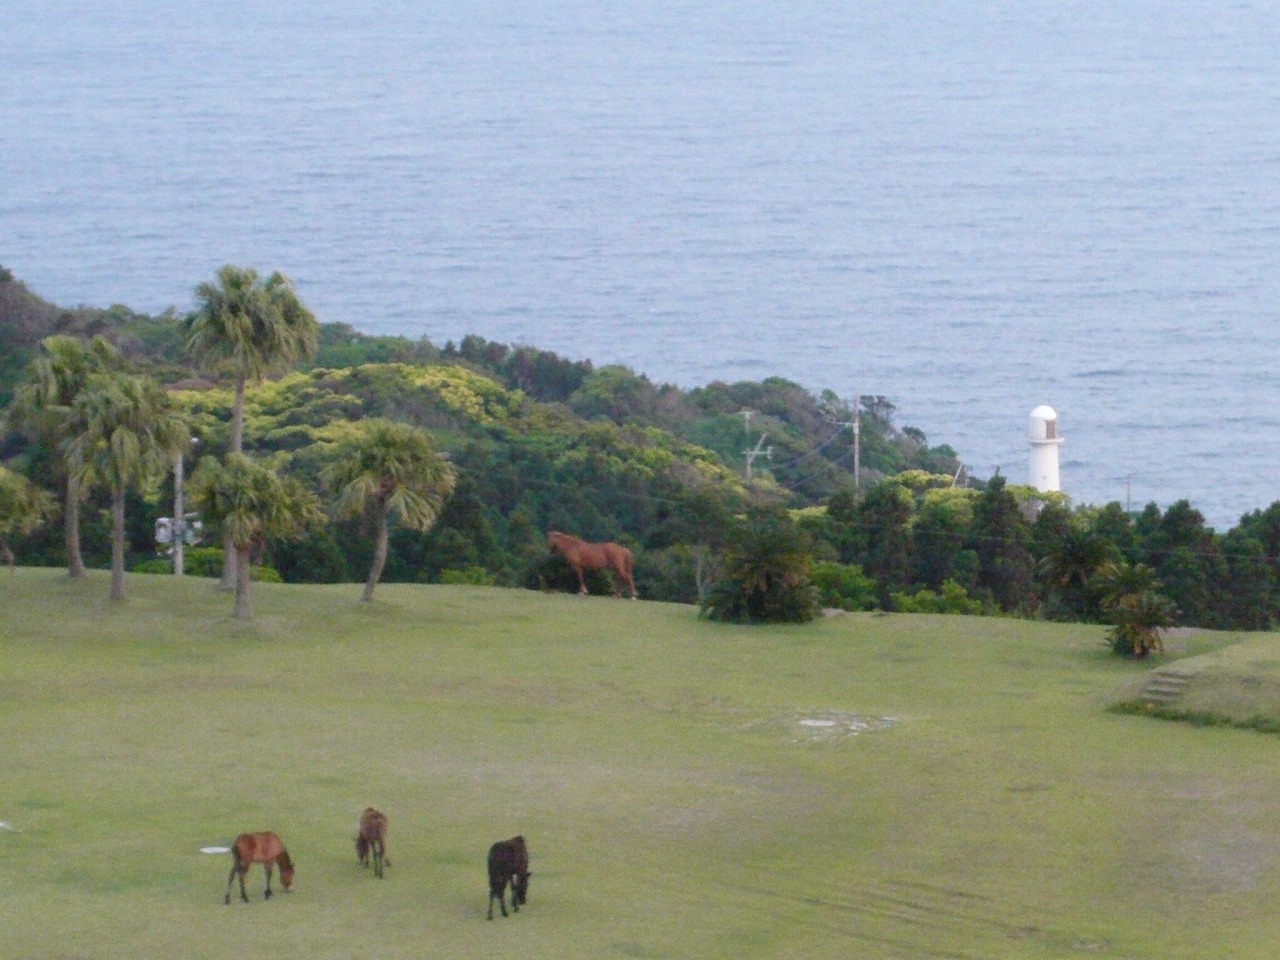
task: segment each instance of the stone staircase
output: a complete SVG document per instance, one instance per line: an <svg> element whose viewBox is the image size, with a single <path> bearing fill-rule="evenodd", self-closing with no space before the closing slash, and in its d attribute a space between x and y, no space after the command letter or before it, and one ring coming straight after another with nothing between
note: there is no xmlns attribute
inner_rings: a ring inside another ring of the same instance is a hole
<svg viewBox="0 0 1280 960"><path fill-rule="evenodd" d="M1177 672L1170 670L1156 670L1151 674L1142 690L1141 698L1152 706L1161 707L1171 705L1181 698L1192 678L1191 674Z"/></svg>

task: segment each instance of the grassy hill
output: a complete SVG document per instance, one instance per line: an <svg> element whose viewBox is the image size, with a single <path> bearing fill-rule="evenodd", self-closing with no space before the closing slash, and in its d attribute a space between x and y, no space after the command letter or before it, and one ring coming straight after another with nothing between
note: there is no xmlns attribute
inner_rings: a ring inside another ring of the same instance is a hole
<svg viewBox="0 0 1280 960"><path fill-rule="evenodd" d="M127 605L108 606L104 573L74 583L56 570L0 571L0 885L10 920L0 933L0 955L22 958L223 957L263 952L306 957L734 958L1269 957L1280 934L1280 739L1250 731L1161 722L1107 710L1117 691L1151 669L1107 656L1099 628L984 618L848 615L801 627L737 628L701 622L690 607L469 587L384 585L374 605L357 604L358 587L255 585L255 622L232 623L229 600L204 580L132 577ZM231 858L199 851L252 829L276 829L299 865L295 892L262 902L260 869L250 874L251 905L221 903ZM518 833L528 837L534 869L527 910L487 923L484 855L490 841ZM1200 633L1173 641L1160 667L1247 649L1253 662L1278 659L1272 637ZM390 870L382 882L356 865L351 841L358 812L371 803L390 814Z"/></svg>

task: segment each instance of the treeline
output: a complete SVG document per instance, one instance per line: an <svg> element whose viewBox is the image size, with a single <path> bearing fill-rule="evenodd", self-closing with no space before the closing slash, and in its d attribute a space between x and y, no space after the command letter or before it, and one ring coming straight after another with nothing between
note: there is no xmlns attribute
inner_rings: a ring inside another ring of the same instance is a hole
<svg viewBox="0 0 1280 960"><path fill-rule="evenodd" d="M364 335L344 325L320 324L313 351L290 372L245 390L242 451L316 490L355 424L378 417L424 429L448 459L457 480L429 530L392 529L382 580L407 582L455 581L566 589L574 585L566 566L546 553L545 532L555 529L632 546L644 598L699 603L730 618L806 619L819 607L1004 614L1111 623L1116 630L1180 624L1265 630L1278 618L1280 503L1247 516L1222 536L1185 502L1128 513L1117 504L1071 507L1065 498L966 475L954 450L894 424L894 407L883 397L858 397L861 472L853 476L853 406L829 391L816 395L782 378L680 389L619 366L598 366L527 346L498 344L470 335L457 344ZM165 384L196 439L196 454L223 458L230 449L234 384L191 358L188 317L140 315L126 308L61 310L40 300L0 269L0 340L10 361L0 367L0 397L7 406L51 332L112 342L128 368ZM254 555L262 568L292 583L361 580L375 549L369 521L335 515L292 539L263 538ZM130 568L157 568L154 520L172 512L173 477L126 493L124 539ZM0 458L11 472L50 489L60 456L56 440L9 428L0 440ZM6 529L0 504L0 533L29 564L65 564L65 539L54 526ZM82 527L86 563L106 565L112 511L107 489L89 483ZM751 600L748 582L786 585L781 609L763 594ZM213 550L192 554L196 571L217 562Z"/></svg>

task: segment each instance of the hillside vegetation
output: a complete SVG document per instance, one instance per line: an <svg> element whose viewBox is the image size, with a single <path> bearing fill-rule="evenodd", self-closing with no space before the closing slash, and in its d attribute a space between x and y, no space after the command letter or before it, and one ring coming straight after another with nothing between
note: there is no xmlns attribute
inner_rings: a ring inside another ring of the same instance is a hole
<svg viewBox="0 0 1280 960"><path fill-rule="evenodd" d="M131 576L128 604L107 603L104 572L77 581L56 570L0 571L0 764L0 882L11 918L0 938L5 957L208 958L263 951L312 958L526 957L835 958L1265 958L1280 936L1274 902L1280 879L1280 777L1274 737L1228 728L1165 723L1107 711L1114 692L1148 672L1106 652L1101 626L1039 624L1000 618L848 614L797 627L735 627L699 620L694 607L466 586L387 585L376 604L358 604L358 586L258 584L256 620L235 622L209 580ZM299 865L295 892L262 902L260 870L250 874L251 904L222 905L230 857L199 852L244 830L276 829ZM491 841L518 833L528 837L534 871L526 910L487 923L484 854ZM1278 658L1272 637L1200 632L1166 638L1169 662L1217 657L1257 663ZM381 882L356 864L352 845L355 817L369 803L389 813L391 869Z"/></svg>
<svg viewBox="0 0 1280 960"><path fill-rule="evenodd" d="M970 475L954 450L894 421L893 403L881 395L844 398L778 378L681 389L628 369L471 336L443 344L363 334L344 325L318 324L278 274L267 278L308 319L306 336L283 335L267 314L230 329L274 329L290 350L232 375L230 354L211 352L199 327L218 311L147 317L125 308L58 310L0 269L0 342L13 345L12 358L37 357L31 366L0 366L0 399L18 385L0 432L0 558L12 552L28 565L103 566L160 572L169 565L155 545L156 521L173 511L172 449L147 459L147 469L111 494L102 478L108 460L142 440L106 443L121 396L160 397L169 413L137 418L142 425L182 420L196 440L190 460L221 459L241 446L260 471L273 471L313 497L316 518L302 529L265 529L243 545L264 576L292 583L381 582L460 583L571 589L577 582L564 562L547 556L546 533L558 529L590 541L616 541L634 552L638 588L645 599L702 604L709 617L801 621L826 608L927 613L1000 614L1109 625L1114 652L1136 658L1160 654L1162 632L1175 626L1265 631L1280 621L1280 502L1242 516L1238 525L1221 535L1185 500L1130 510L1120 504L1073 504L1067 496ZM449 494L415 524L384 525L391 507L340 511L326 478L381 420L392 420L445 460ZM75 516L66 484L89 484L80 522L82 548L37 501L60 486L62 521ZM49 386L75 371L74 355L108 354L99 371L54 405ZM187 508L206 512L206 544L222 542L215 509L190 500ZM192 558L192 572L219 575L220 555L214 548ZM91 453L96 468L73 466L75 450ZM226 266L219 277L257 277L256 271ZM587 583L596 594L611 589L602 575ZM266 335L247 354L274 349ZM54 330L71 336L35 339Z"/></svg>

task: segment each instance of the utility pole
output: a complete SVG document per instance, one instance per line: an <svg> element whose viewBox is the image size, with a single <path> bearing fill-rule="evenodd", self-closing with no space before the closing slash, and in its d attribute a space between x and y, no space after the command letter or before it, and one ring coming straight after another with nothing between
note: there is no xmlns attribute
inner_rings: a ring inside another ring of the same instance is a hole
<svg viewBox="0 0 1280 960"><path fill-rule="evenodd" d="M852 405L853 411L852 425L854 438L854 482L855 490L860 490L860 410L861 406L860 395L855 392Z"/></svg>
<svg viewBox="0 0 1280 960"><path fill-rule="evenodd" d="M749 483L752 479L753 474L752 469L754 460L762 454L768 459L772 460L772 448L771 446L766 449L761 448L768 434L762 434L754 449L743 451L746 461L746 478Z"/></svg>

